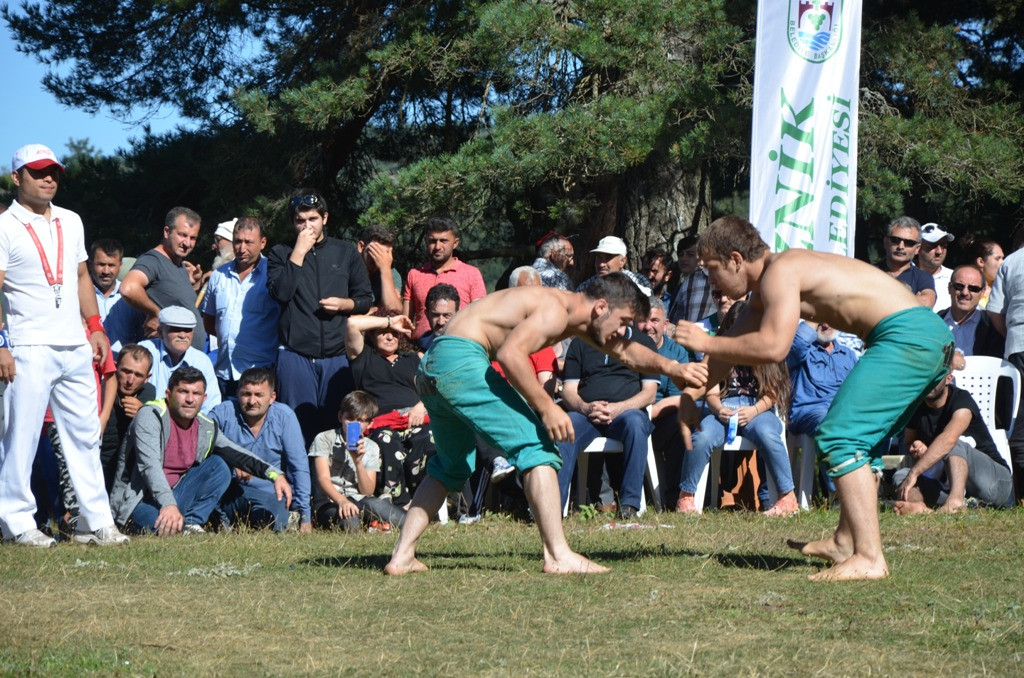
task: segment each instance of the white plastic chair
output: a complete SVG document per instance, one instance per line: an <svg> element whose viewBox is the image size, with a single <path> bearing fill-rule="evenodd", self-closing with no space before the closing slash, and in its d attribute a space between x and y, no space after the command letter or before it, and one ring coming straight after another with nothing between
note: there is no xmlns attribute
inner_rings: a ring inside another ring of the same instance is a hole
<svg viewBox="0 0 1024 678"><path fill-rule="evenodd" d="M1012 432L1021 398L1021 376L1018 370L1010 363L1002 359L988 356L967 356L965 369L954 373L956 385L969 392L979 407L983 420L988 428L997 447L1008 467L1012 468L1008 439L1008 432ZM1007 429L997 429L995 417L997 388L999 379L1006 377L1012 382L1012 396L1010 420Z"/></svg>
<svg viewBox="0 0 1024 678"><path fill-rule="evenodd" d="M797 496L800 509L809 510L812 502L817 465L817 449L813 434L799 434L794 436L795 444L789 447L790 451L798 448L800 452L800 467L797 485Z"/></svg>
<svg viewBox="0 0 1024 678"><path fill-rule="evenodd" d="M623 446L621 442L612 438L602 437L597 437L578 455L576 465L577 489L578 505L582 505L586 502L588 455L594 453L623 453ZM638 516L646 512L646 493L645 484L650 484L655 506L659 505L660 489L660 482L658 474L652 439L648 435L647 466L645 477L645 482L641 488L640 506L638 510ZM567 516L570 503L569 496L566 496L563 507L563 517ZM646 412L650 415L650 406Z"/></svg>

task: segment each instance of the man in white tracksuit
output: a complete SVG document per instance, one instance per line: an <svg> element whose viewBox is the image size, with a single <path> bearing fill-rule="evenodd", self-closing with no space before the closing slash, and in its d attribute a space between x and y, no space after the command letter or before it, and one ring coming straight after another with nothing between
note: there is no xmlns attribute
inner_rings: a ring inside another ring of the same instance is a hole
<svg viewBox="0 0 1024 678"><path fill-rule="evenodd" d="M98 315L96 301L87 267L83 225L77 214L51 204L65 170L49 148L33 143L14 152L12 177L18 197L0 217L0 284L9 304L5 333L0 342L0 377L7 385L3 404L6 426L0 446L0 526L4 539L26 546L49 547L56 542L37 528L33 516L37 506L30 489L30 477L45 411L49 404L64 448L69 474L80 505L80 521L73 536L76 541L104 545L125 543L129 540L115 528L99 460L100 438L96 380L92 361L104 359L110 347Z"/></svg>

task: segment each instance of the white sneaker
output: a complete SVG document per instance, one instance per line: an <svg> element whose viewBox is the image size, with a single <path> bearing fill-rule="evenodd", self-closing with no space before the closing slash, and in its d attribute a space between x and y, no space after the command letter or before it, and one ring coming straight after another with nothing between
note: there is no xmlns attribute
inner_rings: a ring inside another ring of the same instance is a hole
<svg viewBox="0 0 1024 678"><path fill-rule="evenodd" d="M195 524L186 524L183 529L182 534L187 536L188 535L198 535L205 534L205 530L202 526Z"/></svg>
<svg viewBox="0 0 1024 678"><path fill-rule="evenodd" d="M506 458L500 456L495 458L492 464L492 469L490 481L492 483L497 483L512 473L516 470L514 466L510 464Z"/></svg>
<svg viewBox="0 0 1024 678"><path fill-rule="evenodd" d="M56 546L56 541L35 527L18 535L10 541L17 545L41 548L48 548Z"/></svg>
<svg viewBox="0 0 1024 678"><path fill-rule="evenodd" d="M76 530L72 537L76 542L101 546L109 546L126 544L130 542L129 537L121 533L116 526L113 525L90 532L83 532Z"/></svg>

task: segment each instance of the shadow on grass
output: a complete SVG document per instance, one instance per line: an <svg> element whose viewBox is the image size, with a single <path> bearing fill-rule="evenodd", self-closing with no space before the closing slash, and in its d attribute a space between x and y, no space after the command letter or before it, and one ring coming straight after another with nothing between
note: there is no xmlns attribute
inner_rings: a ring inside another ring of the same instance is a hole
<svg viewBox="0 0 1024 678"><path fill-rule="evenodd" d="M759 554L746 554L732 553L728 554L716 553L711 556L720 564L727 567L768 571L778 571L797 566L810 566L814 564L809 560L804 558L783 557Z"/></svg>
<svg viewBox="0 0 1024 678"><path fill-rule="evenodd" d="M587 551L584 555L601 563L634 561L651 557L681 557L707 559L712 558L725 567L771 571L777 571L796 566L807 566L812 564L806 559L754 554L735 554L709 553L688 549L671 549L661 545L656 547L643 547L619 550ZM419 552L418 557L432 569L447 570L470 568L495 571L517 571L522 569L522 557L530 554L511 555L507 553L447 552ZM377 554L312 558L299 561L299 565L312 567L347 568L381 571L390 559L390 554Z"/></svg>

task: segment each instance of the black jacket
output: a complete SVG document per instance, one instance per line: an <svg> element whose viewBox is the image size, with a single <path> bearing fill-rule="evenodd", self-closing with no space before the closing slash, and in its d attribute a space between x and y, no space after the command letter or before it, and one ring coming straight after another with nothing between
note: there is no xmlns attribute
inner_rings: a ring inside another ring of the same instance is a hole
<svg viewBox="0 0 1024 678"><path fill-rule="evenodd" d="M268 257L268 289L270 294L282 307L278 330L280 342L291 350L311 358L333 357L344 353L346 346L346 316L329 313L320 308L319 300L329 297L351 298L355 305L352 314L363 314L371 307L372 295L368 272L354 245L326 236L309 251L301 267L288 260L294 247L282 244L273 247Z"/></svg>

